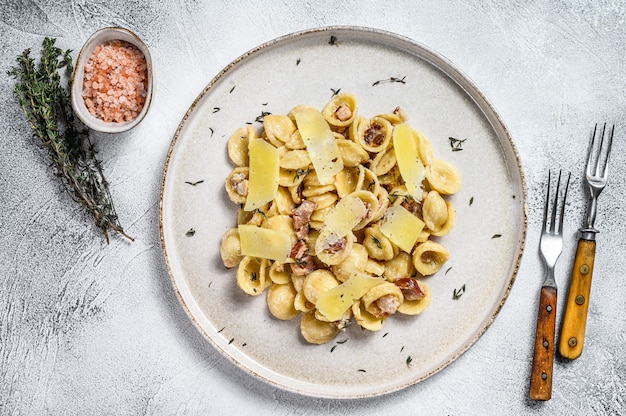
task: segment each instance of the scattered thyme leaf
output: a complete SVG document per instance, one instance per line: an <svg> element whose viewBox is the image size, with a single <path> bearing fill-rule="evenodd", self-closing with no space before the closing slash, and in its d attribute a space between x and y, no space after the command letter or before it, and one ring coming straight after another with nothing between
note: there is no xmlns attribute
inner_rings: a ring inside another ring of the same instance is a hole
<svg viewBox="0 0 626 416"><path fill-rule="evenodd" d="M191 237L195 235L196 231L192 228L190 229L186 232L186 236L189 237Z"/></svg>
<svg viewBox="0 0 626 416"><path fill-rule="evenodd" d="M406 76L401 77L403 78L395 77L391 77L387 79L382 80L378 80L373 83L372 86L376 86L383 83L397 83L406 84Z"/></svg>
<svg viewBox="0 0 626 416"><path fill-rule="evenodd" d="M214 133L214 129L210 127L209 128L209 129L211 133L211 137L212 137Z"/></svg>
<svg viewBox="0 0 626 416"><path fill-rule="evenodd" d="M337 95L338 95L341 90L341 88L335 89L331 88L332 93L331 98Z"/></svg>
<svg viewBox="0 0 626 416"><path fill-rule="evenodd" d="M234 84L229 92L230 93L232 93L235 89L236 86Z"/></svg>
<svg viewBox="0 0 626 416"><path fill-rule="evenodd" d="M214 107L212 112L215 113L219 112L220 111L220 107Z"/></svg>
<svg viewBox="0 0 626 416"><path fill-rule="evenodd" d="M465 292L466 287L464 283L463 286L461 288L453 290L453 300L458 300Z"/></svg>
<svg viewBox="0 0 626 416"><path fill-rule="evenodd" d="M255 122L262 123L263 123L264 119L264 117L271 114L270 112L262 111L260 115L255 118Z"/></svg>
<svg viewBox="0 0 626 416"><path fill-rule="evenodd" d="M221 329L217 331L217 333L221 333L225 328L226 327L222 327Z"/></svg>
<svg viewBox="0 0 626 416"><path fill-rule="evenodd" d="M344 339L346 340L338 341L337 340L336 344L342 344L346 343L348 339Z"/></svg>
<svg viewBox="0 0 626 416"><path fill-rule="evenodd" d="M367 371L363 369L358 369L359 372L361 372L365 373Z"/></svg>
<svg viewBox="0 0 626 416"><path fill-rule="evenodd" d="M297 58L296 62L296 66L300 64L301 60L300 58Z"/></svg>
<svg viewBox="0 0 626 416"><path fill-rule="evenodd" d="M234 340L234 338L231 338L228 343L228 345L232 344Z"/></svg>
<svg viewBox="0 0 626 416"><path fill-rule="evenodd" d="M195 186L204 182L204 180L200 180L195 182L185 181L186 184L192 185L190 186Z"/></svg>
<svg viewBox="0 0 626 416"><path fill-rule="evenodd" d="M308 169L304 169L300 168L295 170L294 180L293 181L294 183L303 176L306 176L309 172L309 170Z"/></svg>
<svg viewBox="0 0 626 416"><path fill-rule="evenodd" d="M494 239L502 237L502 235L500 234L495 234L490 238Z"/></svg>
<svg viewBox="0 0 626 416"><path fill-rule="evenodd" d="M329 43L329 45L337 45L337 39L333 34L330 38Z"/></svg>
<svg viewBox="0 0 626 416"><path fill-rule="evenodd" d="M330 350L331 353L336 349L337 345L333 345Z"/></svg>
<svg viewBox="0 0 626 416"><path fill-rule="evenodd" d="M392 192L392 193L388 195L388 198L390 202L390 204L394 204L400 197L406 201L410 201L414 199L411 195L406 194L402 194L395 191Z"/></svg>
<svg viewBox="0 0 626 416"><path fill-rule="evenodd" d="M447 275L449 271L453 268L451 267L450 267L445 271L444 275Z"/></svg>
<svg viewBox="0 0 626 416"><path fill-rule="evenodd" d="M462 147L463 143L468 139L457 139L453 137L449 137L450 145L451 148L453 152L460 151L464 149Z"/></svg>
<svg viewBox="0 0 626 416"><path fill-rule="evenodd" d="M472 205L474 201L474 197L472 196L469 201L469 206L473 206Z"/></svg>
<svg viewBox="0 0 626 416"><path fill-rule="evenodd" d="M411 356L408 356L406 360L406 365L409 366L410 366L413 360Z"/></svg>
<svg viewBox="0 0 626 416"><path fill-rule="evenodd" d="M378 249L382 249L382 245L379 239L378 239L374 236L372 236L372 239L374 243L377 247Z"/></svg>

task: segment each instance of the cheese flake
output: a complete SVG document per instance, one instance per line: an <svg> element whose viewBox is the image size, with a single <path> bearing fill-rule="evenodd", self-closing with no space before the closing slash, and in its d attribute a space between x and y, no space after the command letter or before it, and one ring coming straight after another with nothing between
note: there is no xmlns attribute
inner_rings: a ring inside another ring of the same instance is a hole
<svg viewBox="0 0 626 416"><path fill-rule="evenodd" d="M343 283L323 293L316 303L316 307L319 312L330 321L338 321L346 311L359 299L364 295L373 287L385 281L385 280L379 277L375 277L362 272L355 272Z"/></svg>
<svg viewBox="0 0 626 416"><path fill-rule="evenodd" d="M291 239L288 234L280 231L264 228L248 224L241 224L238 227L242 255L246 256L264 258L272 260L284 262L289 256L291 249Z"/></svg>
<svg viewBox="0 0 626 416"><path fill-rule="evenodd" d="M279 169L279 153L277 148L263 139L254 139L249 142L248 148L249 152L249 186L248 193L244 207L244 211L251 211L259 208L268 202L274 199L278 190Z"/></svg>
<svg viewBox="0 0 626 416"><path fill-rule="evenodd" d="M419 157L416 143L412 135L410 125L403 123L395 126L393 133L393 145L396 158L400 173L406 185L407 191L417 200L422 200L422 193L421 186L425 176L425 168Z"/></svg>
<svg viewBox="0 0 626 416"><path fill-rule="evenodd" d="M313 108L305 108L295 114L296 123L301 136L305 144L318 178L321 184L325 185L333 183L334 176L343 169L343 162L340 150L333 134L328 124L321 113L317 110Z"/></svg>
<svg viewBox="0 0 626 416"><path fill-rule="evenodd" d="M324 227L331 233L340 237L344 237L360 222L367 212L367 208L361 199L350 196L346 196L339 201L328 214L324 222Z"/></svg>
<svg viewBox="0 0 626 416"><path fill-rule="evenodd" d="M405 252L410 253L416 242L419 235L424 227L424 222L414 215L401 205L397 205L389 208L384 215L380 229L382 233Z"/></svg>

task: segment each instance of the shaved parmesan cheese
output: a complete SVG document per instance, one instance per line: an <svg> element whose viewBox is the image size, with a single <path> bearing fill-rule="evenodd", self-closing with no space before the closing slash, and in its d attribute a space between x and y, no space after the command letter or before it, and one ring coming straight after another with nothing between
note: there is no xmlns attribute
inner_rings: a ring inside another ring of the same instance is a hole
<svg viewBox="0 0 626 416"><path fill-rule="evenodd" d="M401 205L397 205L389 208L384 215L380 229L382 233L405 252L410 253L416 242L419 235L424 227L424 222L414 215Z"/></svg>
<svg viewBox="0 0 626 416"><path fill-rule="evenodd" d="M249 186L248 193L244 207L244 211L251 211L259 208L268 202L274 199L278 189L279 167L279 154L278 149L271 144L262 139L252 139L249 143Z"/></svg>
<svg viewBox="0 0 626 416"><path fill-rule="evenodd" d="M241 247L241 254L245 256L264 258L272 260L284 262L289 256L291 249L291 239L289 234L280 231L269 229L247 224L240 224L238 230Z"/></svg>
<svg viewBox="0 0 626 416"><path fill-rule="evenodd" d="M425 177L425 168L418 154L418 150L409 125L405 123L394 126L393 141L394 150L398 166L402 177L405 182L409 194L417 200L422 200L422 183Z"/></svg>
<svg viewBox="0 0 626 416"><path fill-rule="evenodd" d="M334 180L334 176L343 169L343 162L338 145L328 124L320 112L316 109L307 107L302 109L295 114L296 123L301 136L305 144L320 183L323 185L331 184Z"/></svg>
<svg viewBox="0 0 626 416"><path fill-rule="evenodd" d="M360 272L354 272L349 279L340 285L329 290L322 294L316 303L316 307L320 313L330 321L338 321L346 311L358 300L373 287L385 281L383 278L373 276Z"/></svg>
<svg viewBox="0 0 626 416"><path fill-rule="evenodd" d="M330 212L324 221L324 227L331 233L337 236L342 237L347 235L361 220L367 214L367 208L361 199L347 195L344 199L343 197Z"/></svg>

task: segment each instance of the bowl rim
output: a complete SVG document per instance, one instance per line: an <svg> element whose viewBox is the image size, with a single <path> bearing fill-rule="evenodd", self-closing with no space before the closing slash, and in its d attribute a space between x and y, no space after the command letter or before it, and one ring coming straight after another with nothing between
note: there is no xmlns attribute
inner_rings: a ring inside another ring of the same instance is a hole
<svg viewBox="0 0 626 416"><path fill-rule="evenodd" d="M127 131L139 124L147 114L152 100L153 84L153 76L151 55L147 46L135 33L128 29L121 27L104 27L93 33L87 40L82 47L77 57L75 67L72 75L71 86L71 104L75 114L87 127L96 131L108 133L117 133ZM88 110L82 98L82 87L84 75L84 67L96 46L108 41L115 39L126 41L137 47L143 54L146 60L147 76L147 90L146 100L141 111L133 120L125 122L106 122L92 115Z"/></svg>

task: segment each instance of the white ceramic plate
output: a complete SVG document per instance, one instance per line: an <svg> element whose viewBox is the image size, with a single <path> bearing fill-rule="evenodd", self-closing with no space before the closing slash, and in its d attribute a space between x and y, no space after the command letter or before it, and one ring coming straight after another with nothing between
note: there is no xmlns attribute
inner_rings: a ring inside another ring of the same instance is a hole
<svg viewBox="0 0 626 416"><path fill-rule="evenodd" d="M411 40L390 33L355 27L330 27L301 32L273 40L241 56L215 77L190 108L173 138L163 177L161 201L161 231L163 250L173 284L191 319L218 350L251 374L281 388L311 396L338 398L356 398L380 395L410 386L438 372L466 351L490 325L505 301L517 272L525 240L526 227L524 179L515 147L497 113L475 86L445 59ZM236 209L226 196L223 183L232 168L226 153L227 139L234 130L248 123L262 127L255 119L264 112L284 114L300 102L321 108L337 89L357 95L361 114L371 116L401 107L409 113L411 125L431 138L436 155L458 165L464 180L462 190L451 198L457 209L457 226L440 241L451 251L451 258L439 273L427 279L434 297L431 305L420 317L392 316L380 332L361 331L355 323L331 343L319 346L307 344L300 336L298 320L280 321L269 315L264 296L250 297L237 288L234 271L223 268L219 253L221 235L236 222ZM464 140L461 151L451 151L449 136ZM466 287L459 299L453 299L453 292Z"/></svg>

